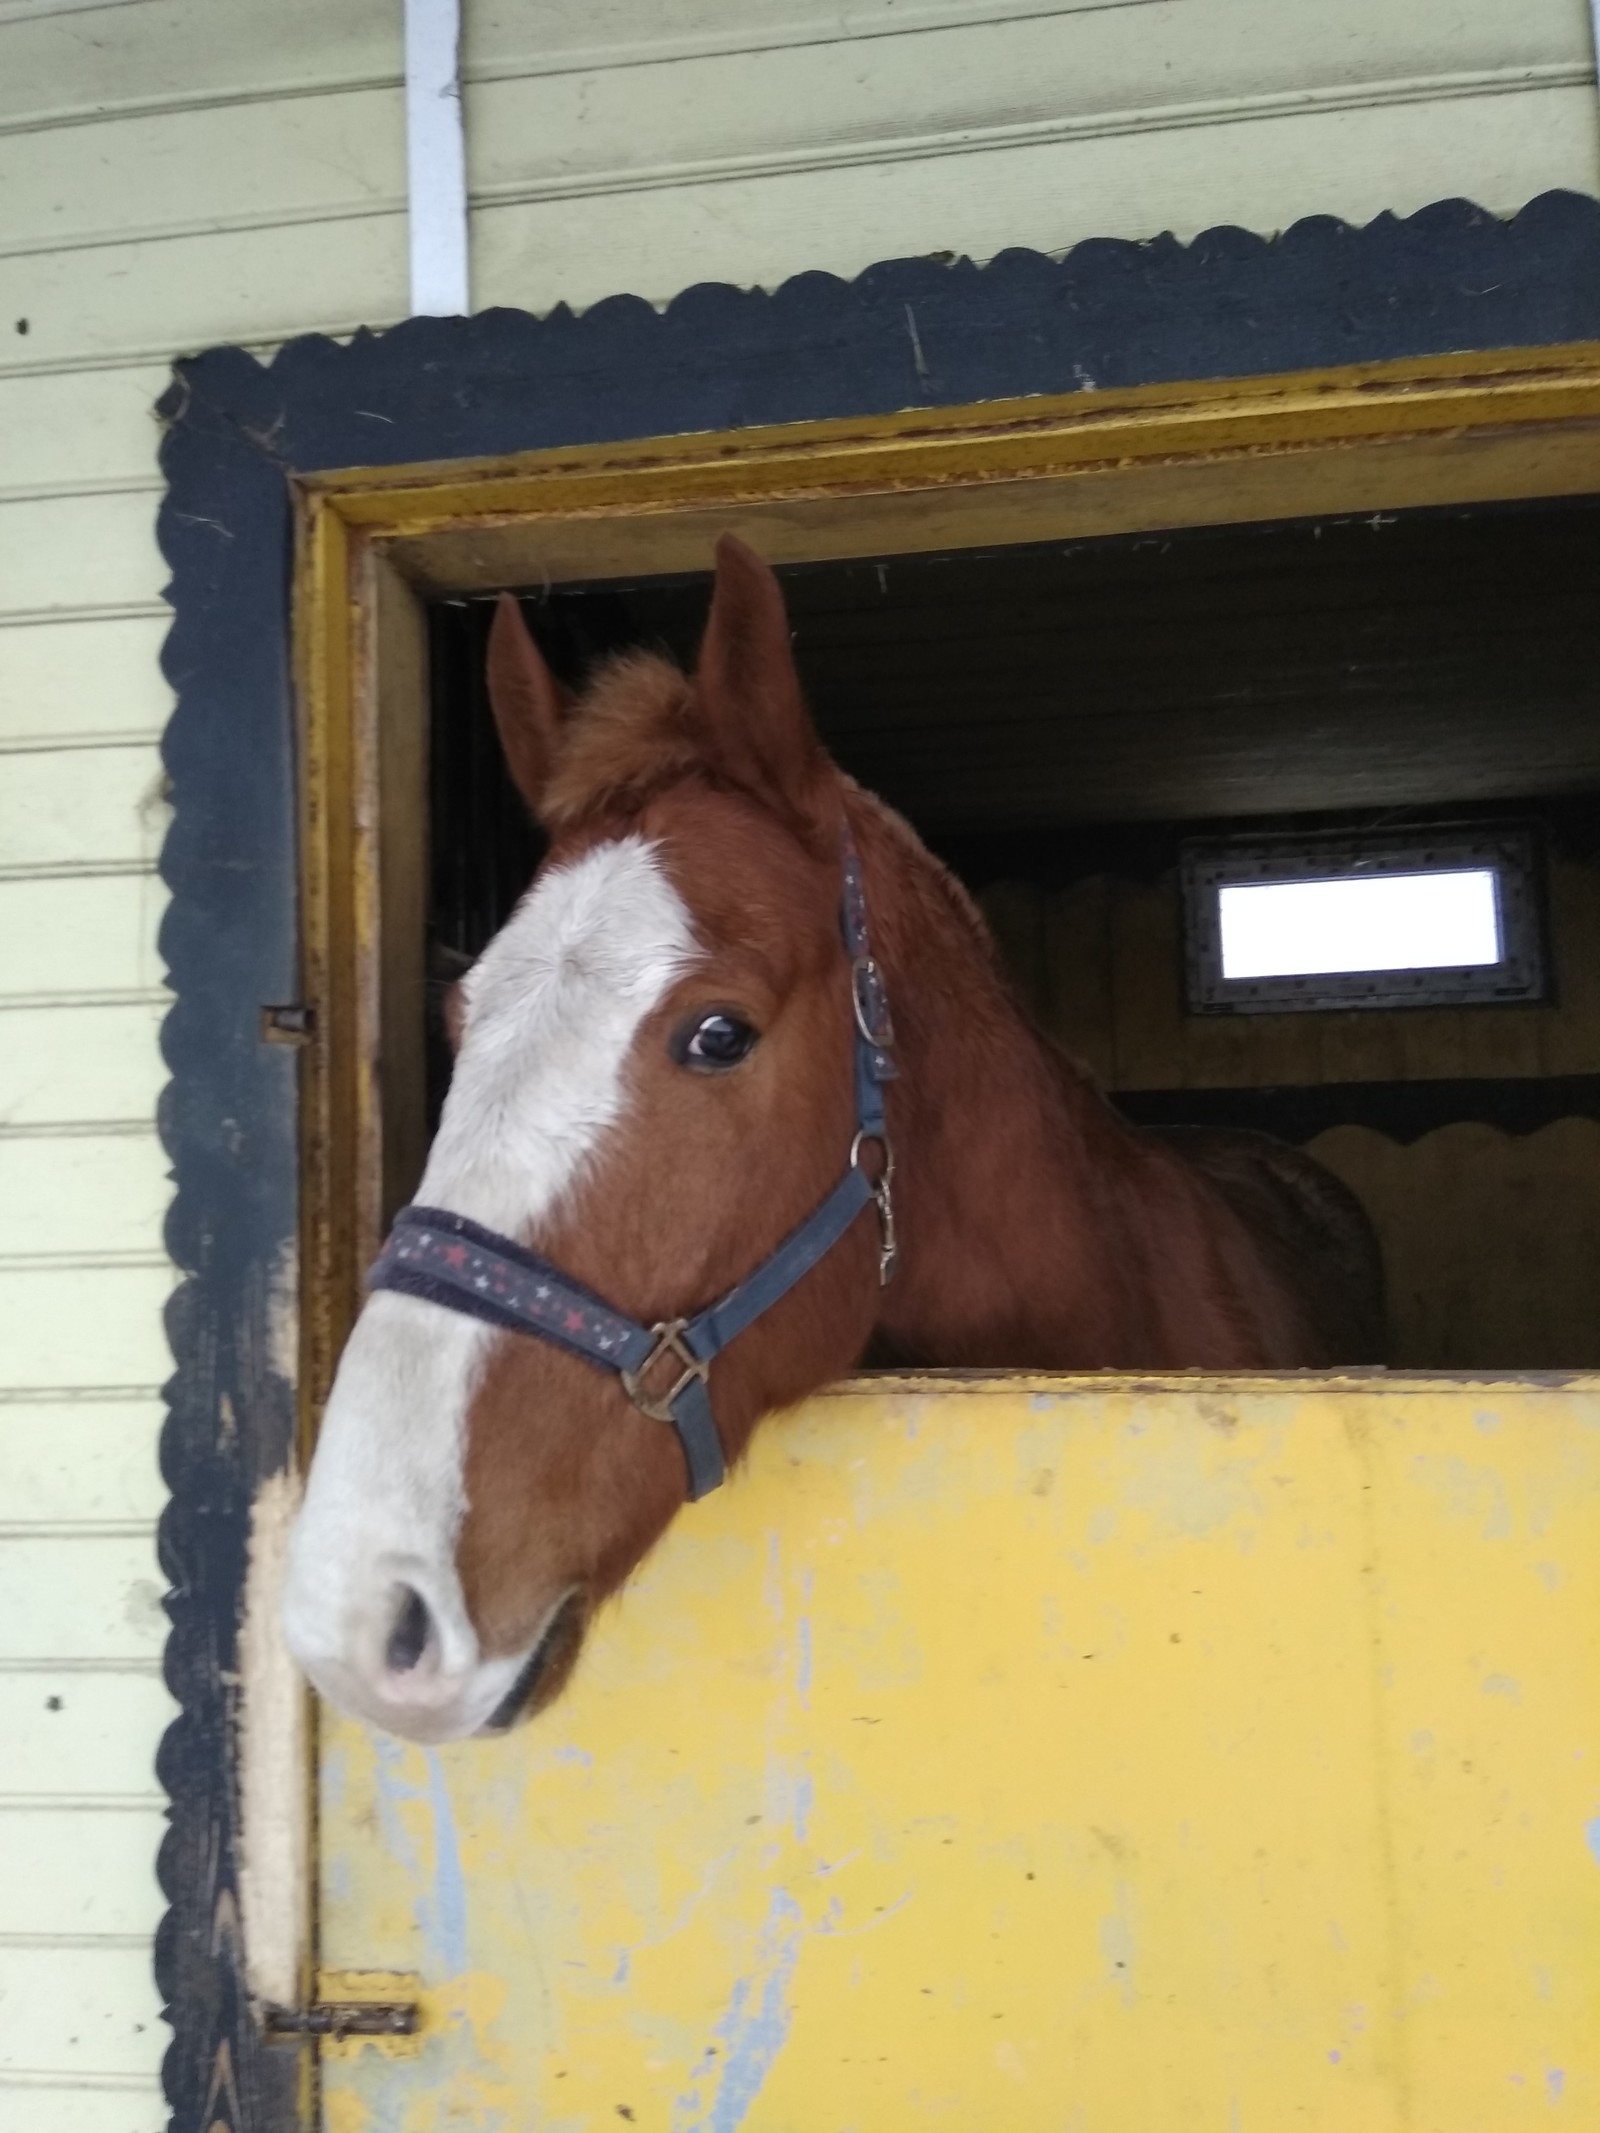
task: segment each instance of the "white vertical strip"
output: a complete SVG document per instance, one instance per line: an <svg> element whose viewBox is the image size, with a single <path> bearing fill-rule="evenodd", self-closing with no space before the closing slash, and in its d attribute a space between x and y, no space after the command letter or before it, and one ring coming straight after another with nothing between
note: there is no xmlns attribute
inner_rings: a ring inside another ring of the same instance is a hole
<svg viewBox="0 0 1600 2133"><path fill-rule="evenodd" d="M412 314L455 315L469 312L468 216L459 57L461 0L405 0L405 35L411 306Z"/></svg>

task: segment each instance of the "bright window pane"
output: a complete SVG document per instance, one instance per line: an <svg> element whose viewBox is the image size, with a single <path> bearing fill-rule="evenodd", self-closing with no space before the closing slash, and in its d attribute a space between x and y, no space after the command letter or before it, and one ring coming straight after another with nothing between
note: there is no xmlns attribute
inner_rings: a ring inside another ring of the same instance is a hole
<svg viewBox="0 0 1600 2133"><path fill-rule="evenodd" d="M1228 980L1489 965L1502 959L1496 878L1492 868L1356 878L1229 885L1219 891L1223 976Z"/></svg>

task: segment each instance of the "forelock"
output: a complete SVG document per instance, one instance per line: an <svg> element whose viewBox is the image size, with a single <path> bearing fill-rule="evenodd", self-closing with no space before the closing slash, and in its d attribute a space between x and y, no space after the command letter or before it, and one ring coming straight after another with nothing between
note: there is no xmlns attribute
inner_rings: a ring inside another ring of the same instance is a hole
<svg viewBox="0 0 1600 2133"><path fill-rule="evenodd" d="M599 814L633 816L655 792L691 774L702 762L693 720L691 681L674 663L657 654L632 650L610 660L596 672L570 722L540 811L552 830L566 829Z"/></svg>

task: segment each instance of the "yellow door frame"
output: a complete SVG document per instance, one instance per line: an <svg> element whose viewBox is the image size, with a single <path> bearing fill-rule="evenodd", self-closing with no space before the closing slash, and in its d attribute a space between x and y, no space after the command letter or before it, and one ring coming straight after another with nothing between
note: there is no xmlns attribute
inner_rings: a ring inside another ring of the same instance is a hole
<svg viewBox="0 0 1600 2133"><path fill-rule="evenodd" d="M343 470L299 479L295 641L301 705L303 992L314 1018L303 1087L303 1421L309 1430L358 1299L359 1272L420 1165L424 1133L421 1030L427 708L424 603L501 588L705 568L715 534L732 528L780 563L1290 518L1600 492L1600 343L1583 343L985 404L530 453L505 459Z"/></svg>

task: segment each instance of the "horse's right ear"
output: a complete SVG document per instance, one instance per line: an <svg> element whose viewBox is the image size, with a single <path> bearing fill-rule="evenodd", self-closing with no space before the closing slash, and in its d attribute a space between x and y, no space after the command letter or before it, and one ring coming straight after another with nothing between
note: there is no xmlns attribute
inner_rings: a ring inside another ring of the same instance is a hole
<svg viewBox="0 0 1600 2133"><path fill-rule="evenodd" d="M530 634L516 598L508 592L501 592L490 634L487 661L488 691L505 761L512 779L532 815L538 818L559 745L564 721L573 696L552 672Z"/></svg>

